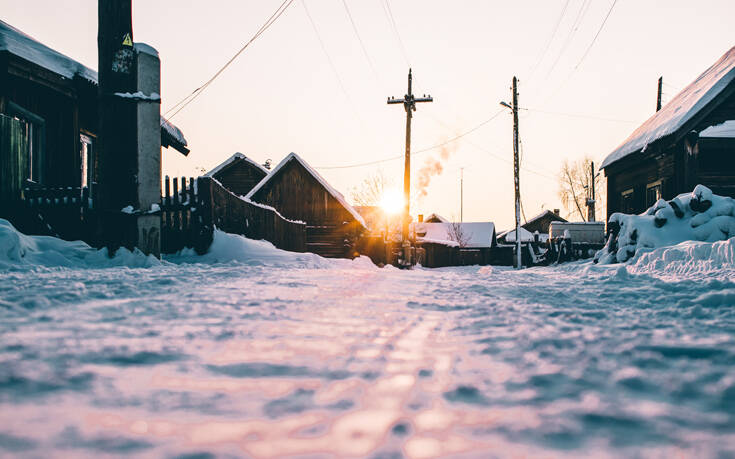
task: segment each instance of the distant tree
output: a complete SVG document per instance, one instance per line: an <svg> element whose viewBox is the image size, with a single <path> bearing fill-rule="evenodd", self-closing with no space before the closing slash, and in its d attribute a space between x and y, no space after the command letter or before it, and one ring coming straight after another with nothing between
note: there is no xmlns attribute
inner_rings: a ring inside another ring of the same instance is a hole
<svg viewBox="0 0 735 459"><path fill-rule="evenodd" d="M592 178L590 174L590 165L592 161L589 157L584 157L583 159L570 162L566 160L563 163L558 176L559 186L559 197L562 204L568 213L567 217L577 215L583 221L587 221L587 201L591 196L591 188ZM603 176L595 171L595 178L594 178L596 197L595 202L595 212L597 220L604 220L605 202L606 191Z"/></svg>
<svg viewBox="0 0 735 459"><path fill-rule="evenodd" d="M461 223L454 221L449 224L447 231L447 235L450 240L457 242L460 248L463 248L467 246L471 238L471 234L466 233Z"/></svg>
<svg viewBox="0 0 735 459"><path fill-rule="evenodd" d="M392 185L392 180L386 177L383 171L379 171L364 179L358 186L352 188L351 193L352 199L355 205L362 206L375 206L380 204L384 191Z"/></svg>

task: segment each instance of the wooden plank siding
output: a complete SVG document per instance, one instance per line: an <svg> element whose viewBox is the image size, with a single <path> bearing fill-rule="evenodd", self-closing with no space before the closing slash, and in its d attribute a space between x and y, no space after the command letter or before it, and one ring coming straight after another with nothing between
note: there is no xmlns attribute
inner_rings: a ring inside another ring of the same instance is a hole
<svg viewBox="0 0 735 459"><path fill-rule="evenodd" d="M24 131L22 121L0 114L0 208L10 205L19 199L28 168L27 159L27 141Z"/></svg>
<svg viewBox="0 0 735 459"><path fill-rule="evenodd" d="M213 175L213 177L234 194L238 196L246 196L267 174L262 169L248 161L241 158L237 158L231 163Z"/></svg>
<svg viewBox="0 0 735 459"><path fill-rule="evenodd" d="M288 219L306 222L307 227L307 250L326 257L354 257L354 246L364 228L346 208L297 160L291 160L271 176L266 183L251 196L251 200L273 207Z"/></svg>

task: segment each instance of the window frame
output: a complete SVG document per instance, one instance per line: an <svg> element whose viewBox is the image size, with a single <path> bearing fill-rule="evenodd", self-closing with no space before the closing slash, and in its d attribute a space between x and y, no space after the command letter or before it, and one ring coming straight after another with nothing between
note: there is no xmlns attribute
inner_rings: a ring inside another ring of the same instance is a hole
<svg viewBox="0 0 735 459"><path fill-rule="evenodd" d="M15 103L8 100L6 107L6 114L10 115L24 122L29 127L28 134L28 168L25 179L38 183L43 183L45 178L45 173L44 169L46 152L45 150L46 138L46 124L45 119Z"/></svg>

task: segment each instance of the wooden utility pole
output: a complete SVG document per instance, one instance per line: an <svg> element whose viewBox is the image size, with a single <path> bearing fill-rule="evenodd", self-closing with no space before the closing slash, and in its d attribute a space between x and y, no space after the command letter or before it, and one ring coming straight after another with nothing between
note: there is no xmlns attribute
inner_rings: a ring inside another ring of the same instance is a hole
<svg viewBox="0 0 735 459"><path fill-rule="evenodd" d="M588 215L587 222L594 222L596 218L595 211L596 200L595 195L595 173L594 162L592 161L590 165L590 184L589 188L590 192L590 197L587 201L588 211Z"/></svg>
<svg viewBox="0 0 735 459"><path fill-rule="evenodd" d="M136 121L136 105L119 97L115 97L114 93L134 93L136 86L135 55L133 44L132 15L132 7L131 0L98 0L98 23L99 129L98 168L99 186L93 192L94 206L100 216L100 242L113 251L123 244L127 235L124 227L116 217L123 207L133 204L136 198L135 176L137 156Z"/></svg>
<svg viewBox="0 0 735 459"><path fill-rule="evenodd" d="M412 112L416 110L416 103L421 102L433 102L433 97L424 95L422 98L416 98L412 92L412 70L409 68L408 81L408 90L403 99L388 98L387 104L403 104L406 112L405 162L404 169L404 212L402 226L402 245L404 252L403 264L411 265L410 254L409 229L410 217L410 176L411 128Z"/></svg>
<svg viewBox="0 0 735 459"><path fill-rule="evenodd" d="M513 137L514 159L514 177L515 199L515 220L516 250L516 268L520 269L522 266L520 224L520 196L519 173L519 139L518 102L517 79L514 75L512 85L512 99L513 121Z"/></svg>
<svg viewBox="0 0 735 459"><path fill-rule="evenodd" d="M663 78L662 76L658 79L657 100L656 111L660 110L662 106L662 88Z"/></svg>

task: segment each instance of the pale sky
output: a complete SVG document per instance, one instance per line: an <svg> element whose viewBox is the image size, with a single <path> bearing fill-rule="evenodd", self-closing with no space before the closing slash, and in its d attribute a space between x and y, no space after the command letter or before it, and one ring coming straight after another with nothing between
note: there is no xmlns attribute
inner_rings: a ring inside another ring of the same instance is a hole
<svg viewBox="0 0 735 459"><path fill-rule="evenodd" d="M413 151L432 146L473 128L499 111L500 100L509 100L512 76L519 77L519 105L530 110L521 112L520 135L523 145L521 191L526 217L560 206L555 177L564 159L575 160L587 154L599 162L655 111L657 77L664 76L664 103L735 45L735 3L731 0L618 0L604 28L582 63L578 65L614 0L570 0L553 41L544 52L567 0L489 1L388 0L406 56L383 8L386 0L346 0L368 55L364 55L341 0L304 0L328 53L328 60L308 19L301 0L296 0L277 22L258 39L203 94L172 120L185 134L192 152L186 159L172 150L164 150L164 174L194 176L198 168L210 169L237 151L261 162L271 158L275 164L293 150L314 166L341 166L393 157L403 153L405 114L401 106L387 106L386 96L404 96L409 62L413 69L417 94L432 94L434 103L419 105L413 123ZM280 4L282 0L236 1L151 0L133 2L134 39L155 46L162 58L162 94L164 111L202 84L251 37ZM412 214L437 212L447 217L459 216L460 168L464 167L464 221L494 221L500 230L511 227L513 218L512 118L505 113L447 147L451 153L441 176L434 177ZM0 18L44 43L90 67L96 68L97 0L0 0ZM403 160L350 169L319 169L323 176L348 197L351 188L380 169L402 187ZM439 158L439 149L413 157L414 174L429 157Z"/></svg>

